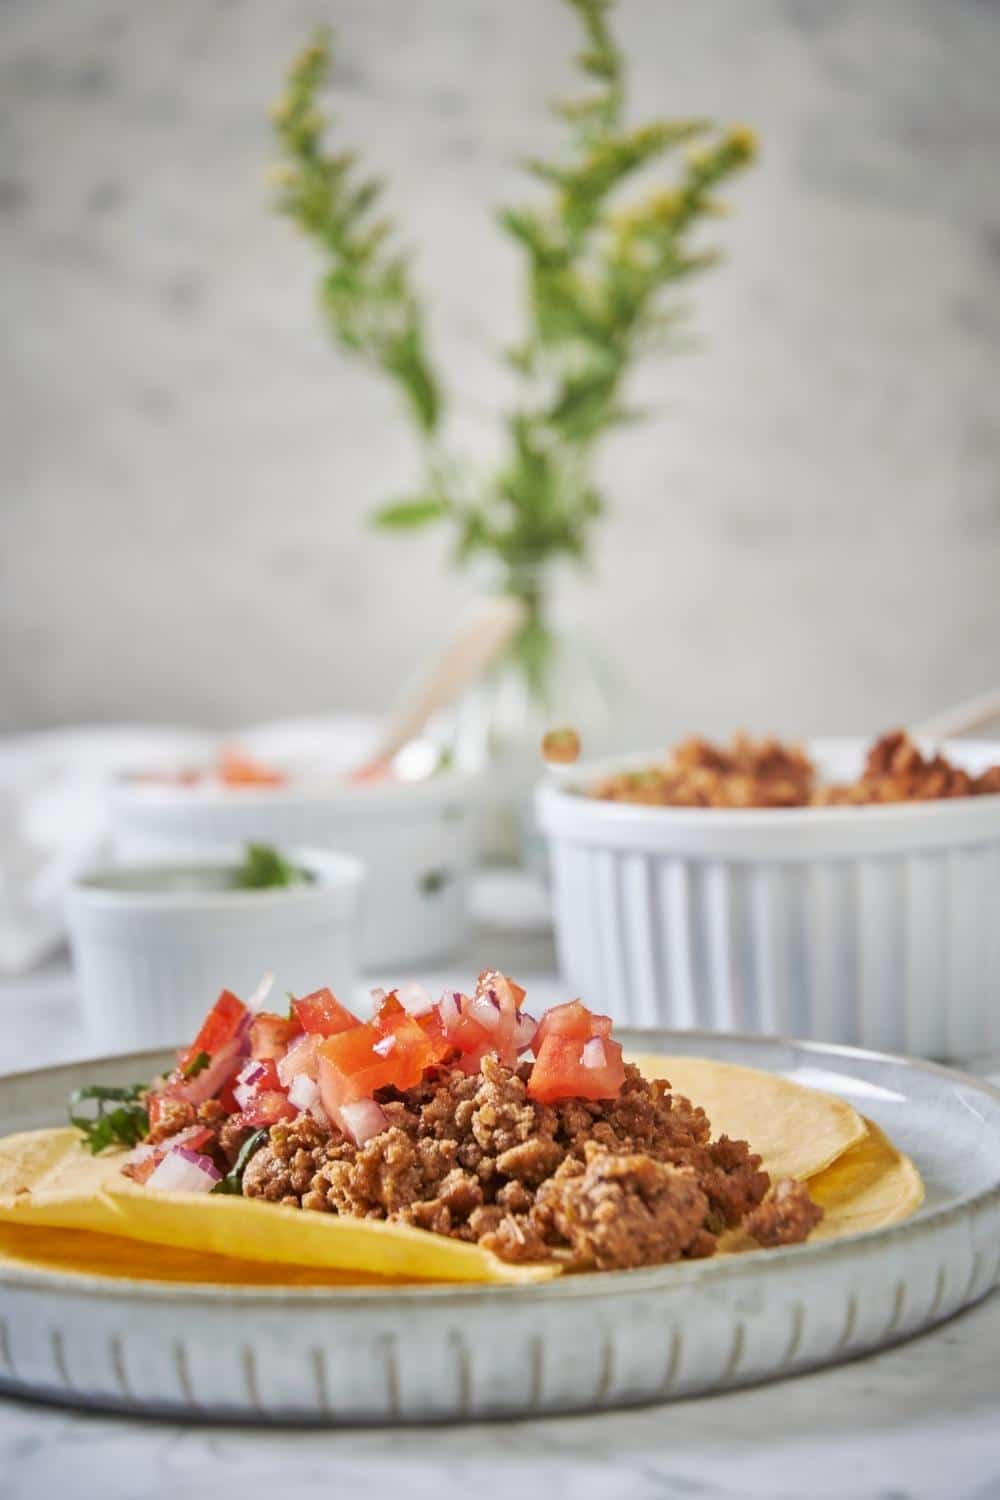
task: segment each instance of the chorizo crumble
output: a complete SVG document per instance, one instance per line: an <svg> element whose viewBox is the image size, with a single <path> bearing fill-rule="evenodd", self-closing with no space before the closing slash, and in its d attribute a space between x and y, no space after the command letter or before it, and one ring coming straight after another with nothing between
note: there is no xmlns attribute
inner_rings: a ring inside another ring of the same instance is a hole
<svg viewBox="0 0 1000 1500"><path fill-rule="evenodd" d="M726 748L703 739L691 738L674 747L663 763L600 778L587 789L593 798L649 805L716 808L756 808L882 804L1000 794L1000 764L974 777L939 754L925 757L905 731L897 730L880 737L868 750L863 771L853 783L822 785L815 766L800 745L786 745L773 738L753 739L738 733Z"/></svg>

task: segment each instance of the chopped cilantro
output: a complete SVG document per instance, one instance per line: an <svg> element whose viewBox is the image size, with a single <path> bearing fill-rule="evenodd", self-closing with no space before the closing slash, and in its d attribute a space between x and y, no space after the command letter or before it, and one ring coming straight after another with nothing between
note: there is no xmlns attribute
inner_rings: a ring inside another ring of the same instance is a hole
<svg viewBox="0 0 1000 1500"><path fill-rule="evenodd" d="M254 1132L243 1145L230 1172L218 1182L212 1190L213 1193L236 1195L241 1195L243 1175L246 1167L252 1157L268 1138L269 1132L267 1128L261 1128Z"/></svg>
<svg viewBox="0 0 1000 1500"><path fill-rule="evenodd" d="M277 850L269 846L260 844L247 844L243 864L236 870L234 884L238 889L260 889L286 886L297 883L302 879L301 873L291 866Z"/></svg>
<svg viewBox="0 0 1000 1500"><path fill-rule="evenodd" d="M195 1077L209 1066L211 1061L210 1055L202 1049L182 1069L184 1079L191 1079Z"/></svg>
<svg viewBox="0 0 1000 1500"><path fill-rule="evenodd" d="M83 1133L85 1144L94 1155L112 1145L136 1146L149 1131L149 1119L145 1103L147 1084L137 1084L123 1087L89 1086L76 1090L71 1097L69 1107L69 1121ZM94 1112L79 1113L80 1105L91 1100L96 1107Z"/></svg>

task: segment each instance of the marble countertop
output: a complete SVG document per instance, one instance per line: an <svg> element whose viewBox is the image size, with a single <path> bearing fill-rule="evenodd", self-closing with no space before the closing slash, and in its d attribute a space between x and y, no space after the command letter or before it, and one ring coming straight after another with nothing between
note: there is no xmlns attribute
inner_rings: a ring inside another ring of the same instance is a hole
<svg viewBox="0 0 1000 1500"><path fill-rule="evenodd" d="M843 1500L989 1500L1000 1492L1000 1293L935 1331L879 1355L826 1371L726 1395L613 1414L510 1423L386 1430L289 1430L184 1424L78 1413L9 1399L0 1401L0 1500L78 1500L173 1500L177 1494L221 1500L300 1500L320 1494L377 1497L396 1487L411 1500L535 1496L558 1489L578 1500L737 1500ZM68 967L59 960L29 979L0 981L0 1069L69 1059L87 1052ZM520 958L517 971L543 1006L559 997L549 941L545 934L503 934L504 951ZM457 958L454 979L469 966Z"/></svg>

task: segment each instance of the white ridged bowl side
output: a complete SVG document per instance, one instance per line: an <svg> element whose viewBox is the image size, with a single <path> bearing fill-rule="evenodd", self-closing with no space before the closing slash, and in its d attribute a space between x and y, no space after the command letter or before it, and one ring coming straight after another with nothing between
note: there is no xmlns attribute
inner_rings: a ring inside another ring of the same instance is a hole
<svg viewBox="0 0 1000 1500"><path fill-rule="evenodd" d="M1000 1045L1000 797L856 808L728 810L645 807L586 799L573 789L593 773L580 770L571 783L545 785L538 791L538 816L549 842L560 967L569 987L622 1023L785 1034L927 1056L967 1058ZM947 746L948 755L974 769L1000 759L1000 745L958 745ZM824 742L812 751L839 764L861 752L861 742Z"/></svg>

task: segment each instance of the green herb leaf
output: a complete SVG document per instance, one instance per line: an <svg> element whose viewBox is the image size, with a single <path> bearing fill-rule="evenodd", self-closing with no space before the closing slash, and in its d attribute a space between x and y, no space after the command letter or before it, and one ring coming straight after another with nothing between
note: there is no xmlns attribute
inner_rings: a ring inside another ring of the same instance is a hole
<svg viewBox="0 0 1000 1500"><path fill-rule="evenodd" d="M184 1079L191 1079L195 1077L209 1066L211 1061L210 1055L205 1051L200 1051L182 1069Z"/></svg>
<svg viewBox="0 0 1000 1500"><path fill-rule="evenodd" d="M415 529L442 518L448 513L448 508L443 499L436 497L427 497L413 500L394 502L379 509L372 516L373 524L379 527L391 529Z"/></svg>
<svg viewBox="0 0 1000 1500"><path fill-rule="evenodd" d="M213 1193L242 1196L242 1184L245 1168L253 1156L265 1143L269 1136L269 1129L261 1128L249 1137L242 1147L231 1170L212 1189Z"/></svg>
<svg viewBox="0 0 1000 1500"><path fill-rule="evenodd" d="M277 850L269 846L258 844L248 844L245 851L244 860L235 875L234 885L240 889L258 889L288 886L300 882L303 877L294 867L289 864Z"/></svg>
<svg viewBox="0 0 1000 1500"><path fill-rule="evenodd" d="M71 1097L68 1110L70 1122L83 1133L85 1146L95 1155L112 1145L135 1146L149 1133L149 1119L145 1103L147 1088L146 1083L120 1087L89 1086L76 1090ZM80 1105L88 1102L96 1105L93 1112L80 1112Z"/></svg>

